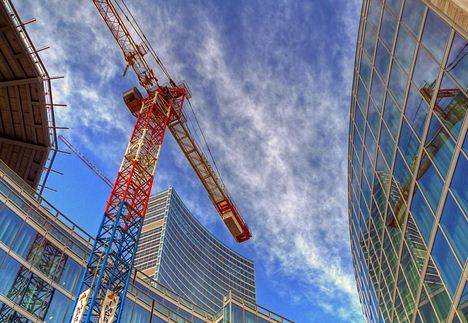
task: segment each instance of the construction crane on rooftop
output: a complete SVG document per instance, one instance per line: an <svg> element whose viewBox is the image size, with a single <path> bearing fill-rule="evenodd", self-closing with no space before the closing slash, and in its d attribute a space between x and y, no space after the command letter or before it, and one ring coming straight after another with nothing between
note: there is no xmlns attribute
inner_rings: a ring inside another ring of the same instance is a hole
<svg viewBox="0 0 468 323"><path fill-rule="evenodd" d="M124 0L92 0L95 6L120 47L127 65L124 75L129 68L133 69L140 85L146 92L144 96L135 87L124 93L124 100L131 113L136 117L135 125L105 209L104 215L84 274L82 278L79 296L75 302L75 309L70 322L120 322L142 226L154 180L154 176L166 129L168 127L179 146L203 184L210 198L228 229L238 242L247 241L251 236L249 230L222 181L215 163L213 168L190 132L184 109L184 101L189 103L190 94L184 83L176 84L172 79L131 13ZM167 84L162 85L145 57L150 54L167 79ZM137 42L132 35L137 35L141 43ZM122 18L123 14L127 23Z"/></svg>

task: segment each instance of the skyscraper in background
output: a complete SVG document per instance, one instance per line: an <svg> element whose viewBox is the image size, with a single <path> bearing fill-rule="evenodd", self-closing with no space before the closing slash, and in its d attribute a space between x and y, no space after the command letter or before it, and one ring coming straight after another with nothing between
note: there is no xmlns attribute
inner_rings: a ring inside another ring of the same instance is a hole
<svg viewBox="0 0 468 323"><path fill-rule="evenodd" d="M468 250L468 188L466 177L468 173L466 131L466 111L468 107L468 7L465 1L407 0L364 0L359 28L351 103L349 146L349 217L352 254L359 294L365 316L371 322L389 321L396 322L466 322L468 318L467 258Z"/></svg>
<svg viewBox="0 0 468 323"><path fill-rule="evenodd" d="M149 276L200 306L215 312L219 311L223 304L223 297L231 292L242 297L255 304L255 280L254 265L252 261L247 259L224 245L202 226L190 213L174 189L170 189L151 197L140 240L136 257L135 266Z"/></svg>

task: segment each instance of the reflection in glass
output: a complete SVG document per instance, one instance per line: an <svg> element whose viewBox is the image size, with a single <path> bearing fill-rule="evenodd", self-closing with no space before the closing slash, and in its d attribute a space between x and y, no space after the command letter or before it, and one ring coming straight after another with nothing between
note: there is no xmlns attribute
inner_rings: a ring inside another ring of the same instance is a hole
<svg viewBox="0 0 468 323"><path fill-rule="evenodd" d="M468 105L468 99L458 87L449 75L444 74L440 88L438 92L436 102L434 108L434 112L445 125L455 139L458 139Z"/></svg>
<svg viewBox="0 0 468 323"><path fill-rule="evenodd" d="M451 194L448 194L443 211L440 222L444 232L458 257L460 263L464 264L467 259L468 253L468 222L464 215L456 204Z"/></svg>
<svg viewBox="0 0 468 323"><path fill-rule="evenodd" d="M372 81L372 88L371 93L372 97L375 101L375 103L377 106L381 106L382 104L384 91L384 87L381 80L380 79L377 75L375 73Z"/></svg>
<svg viewBox="0 0 468 323"><path fill-rule="evenodd" d="M402 20L411 31L416 37L419 35L420 27L424 12L425 7L421 1L416 1L412 0L405 2L402 16Z"/></svg>
<svg viewBox="0 0 468 323"><path fill-rule="evenodd" d="M390 14L388 9L386 8L385 7L384 12L381 24L380 37L390 51L392 48L397 25L395 17L391 14Z"/></svg>
<svg viewBox="0 0 468 323"><path fill-rule="evenodd" d="M399 105L401 106L403 99L404 94L406 87L407 81L407 77L406 75L396 63L393 63L392 66L391 74L390 78L389 87L392 93L395 97Z"/></svg>
<svg viewBox="0 0 468 323"><path fill-rule="evenodd" d="M423 198L420 191L416 187L411 204L410 210L416 222L416 224L420 231L427 245L429 242L430 233L431 233L434 220L432 213Z"/></svg>
<svg viewBox="0 0 468 323"><path fill-rule="evenodd" d="M433 159L437 167L445 179L452 157L455 146L455 144L446 131L442 126L434 114L431 120L426 139L425 148L430 157ZM426 160L422 160L421 165L427 162Z"/></svg>
<svg viewBox="0 0 468 323"><path fill-rule="evenodd" d="M449 291L452 296L454 295L461 275L461 269L452 253L448 244L445 238L439 229L438 229L435 239L433 248L431 253L434 260Z"/></svg>
<svg viewBox="0 0 468 323"><path fill-rule="evenodd" d="M375 66L378 71L384 80L385 80L387 76L390 59L390 55L387 50L383 45L381 41L378 41L377 50L375 60Z"/></svg>
<svg viewBox="0 0 468 323"><path fill-rule="evenodd" d="M395 52L395 55L397 59L401 64L405 71L408 73L410 69L410 66L413 60L413 57L416 46L415 40L410 36L406 30L406 28L401 26L399 30Z"/></svg>
<svg viewBox="0 0 468 323"><path fill-rule="evenodd" d="M402 152L404 157L410 168L413 173L416 165L416 158L420 143L408 125L405 118L402 123L401 131L399 141L399 147Z"/></svg>
<svg viewBox="0 0 468 323"><path fill-rule="evenodd" d="M468 186L466 183L466 174L468 174L468 163L466 158L463 153L460 153L450 187L457 200L463 209L465 213L468 213Z"/></svg>
<svg viewBox="0 0 468 323"><path fill-rule="evenodd" d="M442 180L436 171L432 163L428 160L428 164L420 164L420 166L417 177L418 182L429 203L429 204L434 212L436 211L442 190L443 184ZM427 158L426 153L423 151L422 160Z"/></svg>
<svg viewBox="0 0 468 323"><path fill-rule="evenodd" d="M361 61L360 70L360 74L362 79L366 85L369 85L369 80L371 71L370 70L370 63L369 59L365 53L366 52L363 52Z"/></svg>
<svg viewBox="0 0 468 323"><path fill-rule="evenodd" d="M422 38L422 42L425 46L435 57L438 62L441 61L443 56L450 31L449 26L440 18L430 10L429 11L426 20Z"/></svg>
<svg viewBox="0 0 468 323"><path fill-rule="evenodd" d="M391 97L387 97L385 107L384 115L384 119L394 139L396 137L399 125L401 118L401 110L398 109L397 105L396 105Z"/></svg>
<svg viewBox="0 0 468 323"><path fill-rule="evenodd" d="M466 91L468 88L468 43L460 34L456 33L452 45L446 68L446 69L458 82Z"/></svg>
<svg viewBox="0 0 468 323"><path fill-rule="evenodd" d="M415 88L412 85L409 92L405 110L405 114L406 118L413 128L417 136L421 138L428 109L428 106L426 102L417 92Z"/></svg>
<svg viewBox="0 0 468 323"><path fill-rule="evenodd" d="M413 81L418 88L424 88L433 89L436 80L437 80L439 69L439 65L430 57L425 49L420 48L418 52L418 56L416 62L416 64L413 76ZM432 96L432 91L430 93Z"/></svg>

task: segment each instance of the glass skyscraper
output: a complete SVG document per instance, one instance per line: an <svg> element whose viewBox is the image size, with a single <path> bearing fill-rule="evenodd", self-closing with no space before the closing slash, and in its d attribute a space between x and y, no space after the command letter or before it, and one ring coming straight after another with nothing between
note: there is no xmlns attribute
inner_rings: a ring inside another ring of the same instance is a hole
<svg viewBox="0 0 468 323"><path fill-rule="evenodd" d="M149 276L206 309L217 312L223 305L223 297L230 292L240 296L255 304L255 275L253 262L238 254L219 241L198 222L190 213L174 189L172 188L164 192L152 196L149 203L135 262L135 266Z"/></svg>
<svg viewBox="0 0 468 323"><path fill-rule="evenodd" d="M349 143L349 215L351 246L358 290L366 319L371 322L467 322L468 316L467 262L468 246L468 187L467 182L468 168L467 157L468 153L466 111L468 107L468 9L465 1L407 0L364 0L358 35L351 104Z"/></svg>

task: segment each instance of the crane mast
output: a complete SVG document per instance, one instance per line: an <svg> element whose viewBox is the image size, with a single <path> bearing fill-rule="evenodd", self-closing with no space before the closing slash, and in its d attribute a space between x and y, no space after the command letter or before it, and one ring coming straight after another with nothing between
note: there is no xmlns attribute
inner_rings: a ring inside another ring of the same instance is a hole
<svg viewBox="0 0 468 323"><path fill-rule="evenodd" d="M160 86L158 80L144 57L148 50L148 44L138 45L132 37L111 0L92 0L121 49L128 66L134 70L139 83L147 92L144 98L135 87L124 95L124 100L132 113L137 119L120 167L107 202L103 218L85 271L82 277L80 293L75 302L75 310L69 322L116 322L120 321L132 271L138 243L153 184L155 172L166 129L168 127L206 189L210 198L228 229L238 242L248 240L251 236L250 232L219 177L213 169L190 133L183 110L184 102L191 97L184 84L176 85L169 77L169 86Z"/></svg>

